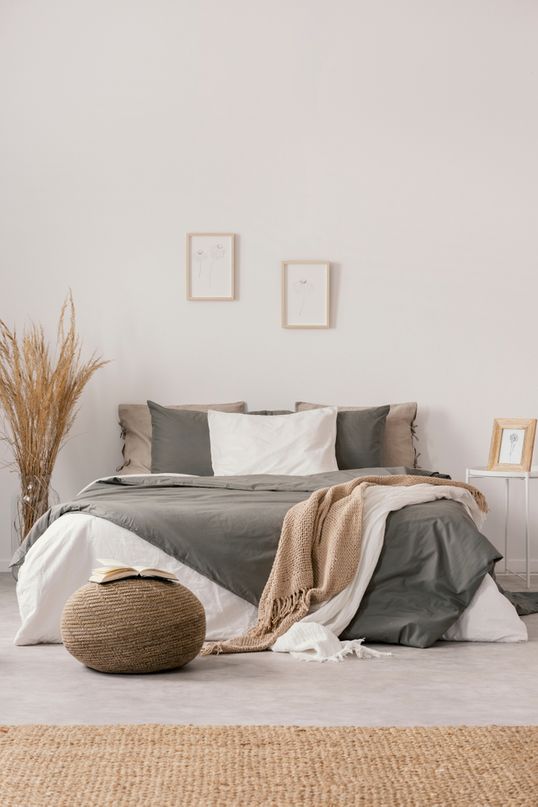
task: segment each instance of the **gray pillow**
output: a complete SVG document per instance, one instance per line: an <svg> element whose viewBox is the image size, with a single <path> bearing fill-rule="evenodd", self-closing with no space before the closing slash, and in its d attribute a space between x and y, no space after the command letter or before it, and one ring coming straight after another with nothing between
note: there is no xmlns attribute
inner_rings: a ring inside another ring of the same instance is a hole
<svg viewBox="0 0 538 807"><path fill-rule="evenodd" d="M151 436L152 428L150 412L146 404L119 404L118 410L121 429L124 442L122 451L124 459L122 467L117 470L123 474L149 474L151 469ZM212 409L240 413L245 412L245 402L239 402L218 404L193 404L171 405L166 408L174 410L205 411Z"/></svg>
<svg viewBox="0 0 538 807"><path fill-rule="evenodd" d="M385 422L390 409L389 405L369 409L350 411L339 411L337 415L337 432L335 450L337 463L340 470L383 467L383 444L385 428Z"/></svg>
<svg viewBox="0 0 538 807"><path fill-rule="evenodd" d="M415 421L417 413L417 402L412 402L391 404L384 435L383 467L396 467L400 466L417 467L418 455L415 446ZM296 402L296 412L329 405L316 403ZM363 406L339 406L337 411L361 411L372 408Z"/></svg>
<svg viewBox="0 0 538 807"><path fill-rule="evenodd" d="M255 411L249 411L248 413L249 415L268 416L276 416L288 414L293 414L293 410L257 410Z"/></svg>
<svg viewBox="0 0 538 807"><path fill-rule="evenodd" d="M149 400L147 404L150 410L152 427L151 458L151 473L178 473L203 476L213 476L211 460L210 438L207 412L169 409Z"/></svg>

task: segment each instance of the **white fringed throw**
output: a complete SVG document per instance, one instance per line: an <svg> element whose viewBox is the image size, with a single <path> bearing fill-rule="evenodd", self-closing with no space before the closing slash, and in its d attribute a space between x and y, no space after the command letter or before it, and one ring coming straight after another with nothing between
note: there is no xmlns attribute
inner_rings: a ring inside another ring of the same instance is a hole
<svg viewBox="0 0 538 807"><path fill-rule="evenodd" d="M393 655L391 653L381 652L363 646L363 639L342 641L329 629L318 623L299 622L295 624L281 637L277 641L272 649L278 652L288 652L295 658L306 661L312 661L323 662L327 661L338 662L343 661L346 656L354 655L361 659L376 658Z"/></svg>

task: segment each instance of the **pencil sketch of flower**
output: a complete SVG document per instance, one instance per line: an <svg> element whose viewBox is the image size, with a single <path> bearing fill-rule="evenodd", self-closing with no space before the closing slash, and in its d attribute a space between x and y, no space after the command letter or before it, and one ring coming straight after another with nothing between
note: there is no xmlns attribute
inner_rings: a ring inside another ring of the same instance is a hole
<svg viewBox="0 0 538 807"><path fill-rule="evenodd" d="M187 281L188 299L234 300L234 233L192 233L187 235Z"/></svg>
<svg viewBox="0 0 538 807"><path fill-rule="evenodd" d="M299 299L298 315L302 317L307 300L314 291L313 284L306 278L301 278L293 283L294 290Z"/></svg>
<svg viewBox="0 0 538 807"><path fill-rule="evenodd" d="M213 260L219 260L224 258L226 253L226 248L225 244L221 242L217 242L213 247L211 253Z"/></svg>
<svg viewBox="0 0 538 807"><path fill-rule="evenodd" d="M197 264L197 273L198 279L201 279L202 273L202 268L203 263L207 260L208 256L205 250L200 248L195 251L194 255L194 259Z"/></svg>
<svg viewBox="0 0 538 807"><path fill-rule="evenodd" d="M208 284L211 288L213 281L213 277L215 265L217 262L217 266L219 261L223 261L226 256L226 249L225 245L221 242L217 242L211 249L211 259L209 267L209 271Z"/></svg>
<svg viewBox="0 0 538 807"><path fill-rule="evenodd" d="M509 436L510 442L510 452L509 450L510 461L514 460L513 459L513 455L519 441L519 436L516 432L512 431Z"/></svg>

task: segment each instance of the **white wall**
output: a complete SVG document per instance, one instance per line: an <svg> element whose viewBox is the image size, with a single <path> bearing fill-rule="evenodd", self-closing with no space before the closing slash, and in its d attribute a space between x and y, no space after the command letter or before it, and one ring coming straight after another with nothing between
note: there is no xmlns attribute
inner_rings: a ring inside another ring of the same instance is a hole
<svg viewBox="0 0 538 807"><path fill-rule="evenodd" d="M20 325L29 318L42 321L51 335L61 301L70 285L78 307L80 331L88 351L96 349L114 361L88 387L72 438L58 463L56 486L65 498L93 477L113 471L120 458L115 409L119 401L142 401L148 396L164 403L245 398L252 407L288 407L298 398L347 403L372 403L416 399L421 405L421 446L424 464L461 476L466 465L487 460L492 417L538 415L538 391L535 374L538 172L538 4L532 0L384 0L266 0L129 1L111 0L1 0L0 5L0 317ZM239 300L233 303L188 303L184 291L184 235L189 230L228 230L238 232ZM281 330L279 261L305 257L330 259L334 267L335 326L329 332ZM9 555L9 502L16 489L16 478L0 470L0 559ZM489 532L498 542L500 514L494 511ZM503 502L489 482L494 510Z"/></svg>

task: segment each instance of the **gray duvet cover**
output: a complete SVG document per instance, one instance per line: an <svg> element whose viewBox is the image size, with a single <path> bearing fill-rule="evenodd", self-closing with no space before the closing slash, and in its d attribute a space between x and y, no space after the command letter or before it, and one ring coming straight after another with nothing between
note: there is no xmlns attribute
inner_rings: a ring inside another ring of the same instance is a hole
<svg viewBox="0 0 538 807"><path fill-rule="evenodd" d="M377 468L334 472L304 477L274 476L224 477L116 477L96 482L72 501L51 508L34 526L12 560L15 569L23 563L26 552L41 536L52 522L66 513L85 513L106 519L132 531L195 570L253 604L257 604L273 563L285 512L315 490L360 476L402 473L431 476L429 472L399 468L381 469ZM344 633L345 637L426 647L436 642L468 605L485 575L501 556L478 530L459 503L442 500L421 505L413 505L391 514L388 518L383 551L361 606Z"/></svg>

